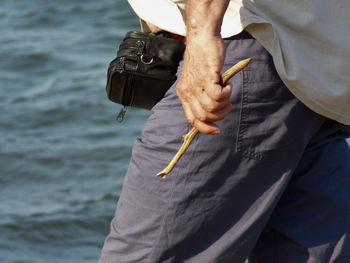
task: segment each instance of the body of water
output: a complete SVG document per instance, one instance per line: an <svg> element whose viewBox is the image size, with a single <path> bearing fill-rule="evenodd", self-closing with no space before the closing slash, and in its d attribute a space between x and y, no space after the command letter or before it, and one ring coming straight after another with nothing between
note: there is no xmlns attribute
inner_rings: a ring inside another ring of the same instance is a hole
<svg viewBox="0 0 350 263"><path fill-rule="evenodd" d="M121 106L108 101L105 94L106 73L108 64L114 57L118 46L127 31L139 29L139 22L125 0L63 0L59 1L47 0L0 0L0 186L0 263L88 263L97 261L105 237L109 230L109 223L113 214L130 156L133 141L140 133L149 112L142 110L129 110L122 125L114 121Z"/></svg>

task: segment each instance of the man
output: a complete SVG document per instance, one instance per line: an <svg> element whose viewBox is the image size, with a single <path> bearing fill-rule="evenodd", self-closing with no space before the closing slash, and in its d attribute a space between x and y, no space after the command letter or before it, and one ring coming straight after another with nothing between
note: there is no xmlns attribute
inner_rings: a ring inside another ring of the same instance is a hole
<svg viewBox="0 0 350 263"><path fill-rule="evenodd" d="M289 0L231 1L226 0L150 1L129 1L137 14L146 21L162 29L184 35L182 21L173 21L186 12L186 52L179 71L179 80L156 106L144 129L142 137L135 141L132 157L118 205L116 215L111 224L111 233L107 237L99 263L136 262L243 262L249 256L249 262L350 262L350 152L345 140L350 134L350 56L349 19L350 1L342 0L336 2L323 0L315 2L311 0L294 2ZM181 144L181 135L187 133L193 125L201 132L172 172L164 181L154 176L166 166ZM238 61L248 57L254 58L252 63L222 88L219 84L219 73ZM151 15L155 7L163 7L160 18Z"/></svg>

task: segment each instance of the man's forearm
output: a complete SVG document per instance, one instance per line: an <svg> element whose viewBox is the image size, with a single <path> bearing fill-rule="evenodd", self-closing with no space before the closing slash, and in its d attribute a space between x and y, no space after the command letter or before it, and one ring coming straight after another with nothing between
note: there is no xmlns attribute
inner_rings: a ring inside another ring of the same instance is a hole
<svg viewBox="0 0 350 263"><path fill-rule="evenodd" d="M187 38L191 39L193 37L200 35L213 35L217 36L220 35L221 28L223 17L229 4L229 0L187 0L186 13Z"/></svg>
<svg viewBox="0 0 350 263"><path fill-rule="evenodd" d="M220 134L220 128L214 122L224 119L232 109L232 105L230 104L231 84L221 86L220 79L220 73L225 57L225 46L221 36L221 29L222 21L228 5L229 0L187 0L186 13L186 24L187 28L186 41L186 48L184 61L181 75L177 87L177 93L181 101L187 121L201 132L207 134Z"/></svg>

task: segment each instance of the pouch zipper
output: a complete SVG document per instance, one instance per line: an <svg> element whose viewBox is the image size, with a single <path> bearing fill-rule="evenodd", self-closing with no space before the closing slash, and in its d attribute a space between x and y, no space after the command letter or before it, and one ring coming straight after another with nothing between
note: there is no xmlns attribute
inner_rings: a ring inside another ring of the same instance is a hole
<svg viewBox="0 0 350 263"><path fill-rule="evenodd" d="M137 40L136 43L134 41L136 40L134 38L131 42L130 40L131 43L127 43L129 42L127 40L122 43L119 47L120 50L125 49L125 50L129 49L133 49L138 50L137 53L137 55L142 55L144 51L146 45L145 41L141 40ZM131 44L135 44L136 45L129 45Z"/></svg>
<svg viewBox="0 0 350 263"><path fill-rule="evenodd" d="M116 118L116 121L120 123L122 122L126 113L126 110L127 106L130 106L132 102L132 95L131 88L126 88L123 93L122 98L122 103L123 107L118 114ZM125 87L131 87L133 83L133 77L134 76L128 75L126 79Z"/></svg>
<svg viewBox="0 0 350 263"><path fill-rule="evenodd" d="M126 111L126 106L123 106L123 107L120 111L116 118L116 121L120 123L123 121Z"/></svg>

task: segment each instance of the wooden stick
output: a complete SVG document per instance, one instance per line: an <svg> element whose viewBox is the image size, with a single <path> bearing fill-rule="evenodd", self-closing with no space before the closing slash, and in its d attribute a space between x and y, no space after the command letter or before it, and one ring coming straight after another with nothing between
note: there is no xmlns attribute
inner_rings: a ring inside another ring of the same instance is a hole
<svg viewBox="0 0 350 263"><path fill-rule="evenodd" d="M172 170L190 145L193 140L199 131L195 128L193 127L190 132L182 136L184 140L184 141L181 147L173 158L170 162L167 167L157 174L157 176L162 178L165 179L166 177ZM248 58L239 62L230 68L221 75L221 85L225 85L228 80L248 65L252 60L252 58Z"/></svg>

